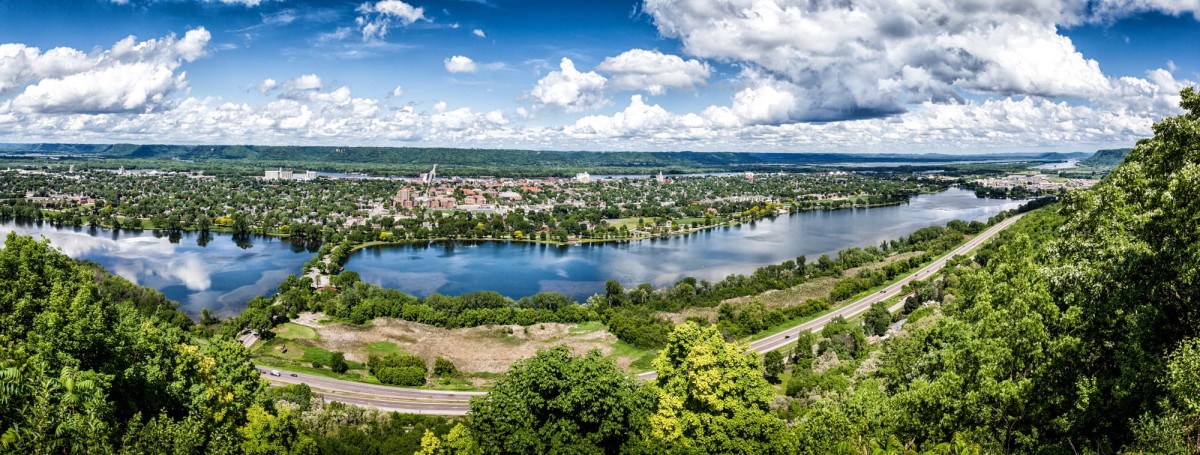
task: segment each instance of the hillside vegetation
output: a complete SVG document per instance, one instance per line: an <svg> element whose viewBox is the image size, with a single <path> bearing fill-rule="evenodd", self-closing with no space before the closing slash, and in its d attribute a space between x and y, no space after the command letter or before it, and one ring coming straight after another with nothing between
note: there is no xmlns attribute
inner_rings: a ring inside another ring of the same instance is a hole
<svg viewBox="0 0 1200 455"><path fill-rule="evenodd" d="M1093 167L1114 168L1123 162L1132 149L1109 149L1105 150L1100 150L1090 157L1079 162L1080 165L1084 166Z"/></svg>
<svg viewBox="0 0 1200 455"><path fill-rule="evenodd" d="M161 160L222 161L246 163L266 163L320 165L320 169L338 169L348 165L384 165L399 169L426 167L436 164L451 170L471 170L527 168L541 169L543 173L571 169L627 172L656 170L677 171L728 171L795 166L818 166L855 162L919 164L933 165L954 162L987 162L1002 158L1014 161L1052 161L1087 156L1081 153L1032 153L999 155L967 155L886 153L872 154L816 153L670 152L624 152L546 151L503 149L469 149L426 147L364 147L296 146L127 144L0 144L0 153L71 153L96 158L115 158L127 160Z"/></svg>

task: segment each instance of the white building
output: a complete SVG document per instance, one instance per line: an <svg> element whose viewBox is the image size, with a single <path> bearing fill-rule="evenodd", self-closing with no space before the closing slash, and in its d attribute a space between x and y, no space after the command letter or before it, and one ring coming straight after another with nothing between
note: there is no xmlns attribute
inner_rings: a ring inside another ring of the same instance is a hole
<svg viewBox="0 0 1200 455"><path fill-rule="evenodd" d="M307 171L303 173L295 173L292 171L285 171L281 169L276 170L266 170L264 173L263 179L268 181L277 180L311 181L317 179L317 173L314 171Z"/></svg>
<svg viewBox="0 0 1200 455"><path fill-rule="evenodd" d="M590 181L590 175L586 172L577 173L574 179L579 182L582 183L589 183Z"/></svg>

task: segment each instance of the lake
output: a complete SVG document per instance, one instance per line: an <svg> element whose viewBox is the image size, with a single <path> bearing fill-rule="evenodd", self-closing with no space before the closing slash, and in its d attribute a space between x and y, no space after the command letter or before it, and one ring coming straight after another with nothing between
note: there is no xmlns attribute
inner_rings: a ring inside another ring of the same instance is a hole
<svg viewBox="0 0 1200 455"><path fill-rule="evenodd" d="M454 295L477 290L494 290L514 299L545 291L560 292L582 301L603 289L604 280L615 279L629 287L646 281L660 287L687 276L717 281L732 273L748 274L761 265L777 263L803 255L811 260L853 246L865 246L906 235L925 226L942 225L954 219L983 221L1001 211L1018 207L1023 201L976 198L971 190L951 189L940 193L913 197L908 204L878 208L804 212L732 227L723 227L689 235L622 243L557 246L517 242L435 242L363 249L351 256L345 268L358 272L364 281L423 297L435 292ZM299 274L304 263L315 254L315 248L272 237L251 236L239 243L229 234L212 233L206 240L198 233L184 233L174 237L147 231L114 231L8 220L0 223L0 245L8 232L48 237L52 244L71 257L96 262L109 271L138 284L154 288L181 304L181 309L196 318L206 308L221 316L237 315L253 297L271 293L288 274Z"/></svg>
<svg viewBox="0 0 1200 455"><path fill-rule="evenodd" d="M746 274L763 265L777 263L803 255L811 261L823 254L831 254L848 247L873 245L908 234L922 227L944 224L954 219L983 221L1001 211L1017 208L1023 201L978 198L970 191L955 188L936 194L915 196L907 204L878 208L804 212L732 227L722 227L689 235L630 242L557 246L519 242L437 242L368 248L352 254L345 267L360 274L363 281L424 297L435 292L453 295L480 290L494 290L514 299L546 291L560 292L582 301L595 292L602 292L605 280L616 279L627 287L646 282L663 287L687 276L716 281L735 273Z"/></svg>
<svg viewBox="0 0 1200 455"><path fill-rule="evenodd" d="M1071 159L1063 162L1051 163L1044 164L1032 167L1033 169L1050 170L1057 170L1072 169L1078 167L1079 159Z"/></svg>
<svg viewBox="0 0 1200 455"><path fill-rule="evenodd" d="M202 309L208 309L223 317L239 314L248 301L259 295L273 293L277 285L290 274L299 274L305 262L315 255L316 249L273 237L249 236L238 243L231 234L210 233L206 241L199 233L183 233L177 236L157 235L151 231L119 231L81 227L55 227L48 223L8 221L0 222L0 246L9 232L44 237L70 257L96 262L110 272L138 284L159 290L170 299L180 302L180 309L197 319Z"/></svg>

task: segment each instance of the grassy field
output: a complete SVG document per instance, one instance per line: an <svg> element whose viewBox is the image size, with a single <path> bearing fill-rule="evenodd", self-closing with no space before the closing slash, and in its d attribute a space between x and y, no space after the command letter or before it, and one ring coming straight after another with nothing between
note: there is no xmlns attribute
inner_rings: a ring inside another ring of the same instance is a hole
<svg viewBox="0 0 1200 455"><path fill-rule="evenodd" d="M318 338L316 331L309 327L288 322L277 326L273 331L277 337L292 340L315 340Z"/></svg>
<svg viewBox="0 0 1200 455"><path fill-rule="evenodd" d="M655 349L642 349L619 340L614 343L612 352L609 357L615 360L618 365L625 365L627 370L634 373L638 373L653 370L652 362L657 356L659 351Z"/></svg>
<svg viewBox="0 0 1200 455"><path fill-rule="evenodd" d="M277 336L259 343L253 348L254 362L275 368L367 382L378 382L363 366L369 357L396 353L420 356L431 367L436 357L444 357L452 361L462 374L459 378L431 378L428 387L449 390L465 390L486 388L516 360L532 356L538 350L564 344L580 355L595 348L620 364L635 364L644 370L655 353L636 349L619 342L599 321L577 325L561 324L536 324L528 327L514 326L491 326L457 329L446 329L405 321L382 318L360 326L329 320L321 314L302 314L295 322L282 324L276 329ZM326 368L312 369L312 361L327 365L333 352L343 352L352 369L346 375L336 375Z"/></svg>

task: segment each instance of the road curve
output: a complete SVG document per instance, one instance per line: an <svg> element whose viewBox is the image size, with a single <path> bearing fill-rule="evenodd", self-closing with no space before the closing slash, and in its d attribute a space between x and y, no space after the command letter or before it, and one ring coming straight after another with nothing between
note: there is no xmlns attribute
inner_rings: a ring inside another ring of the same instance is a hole
<svg viewBox="0 0 1200 455"><path fill-rule="evenodd" d="M437 415L464 415L469 409L470 398L486 394L482 392L446 391L422 389L412 389L347 381L300 373L282 372L280 376L269 375L270 367L259 366L260 373L275 385L304 383L325 400L378 408L385 411ZM829 322L838 317L850 318L865 312L874 303L885 300L901 293L904 286L915 280L923 279L941 270L952 257L965 254L983 243L1021 218L1025 214L1018 214L996 224L957 248L914 273L889 285L881 290L854 302L838 308L829 313L780 332L751 342L750 351L762 353L786 347L794 342L794 337L802 331L819 331ZM637 379L650 380L656 378L656 372L651 371L636 375Z"/></svg>

